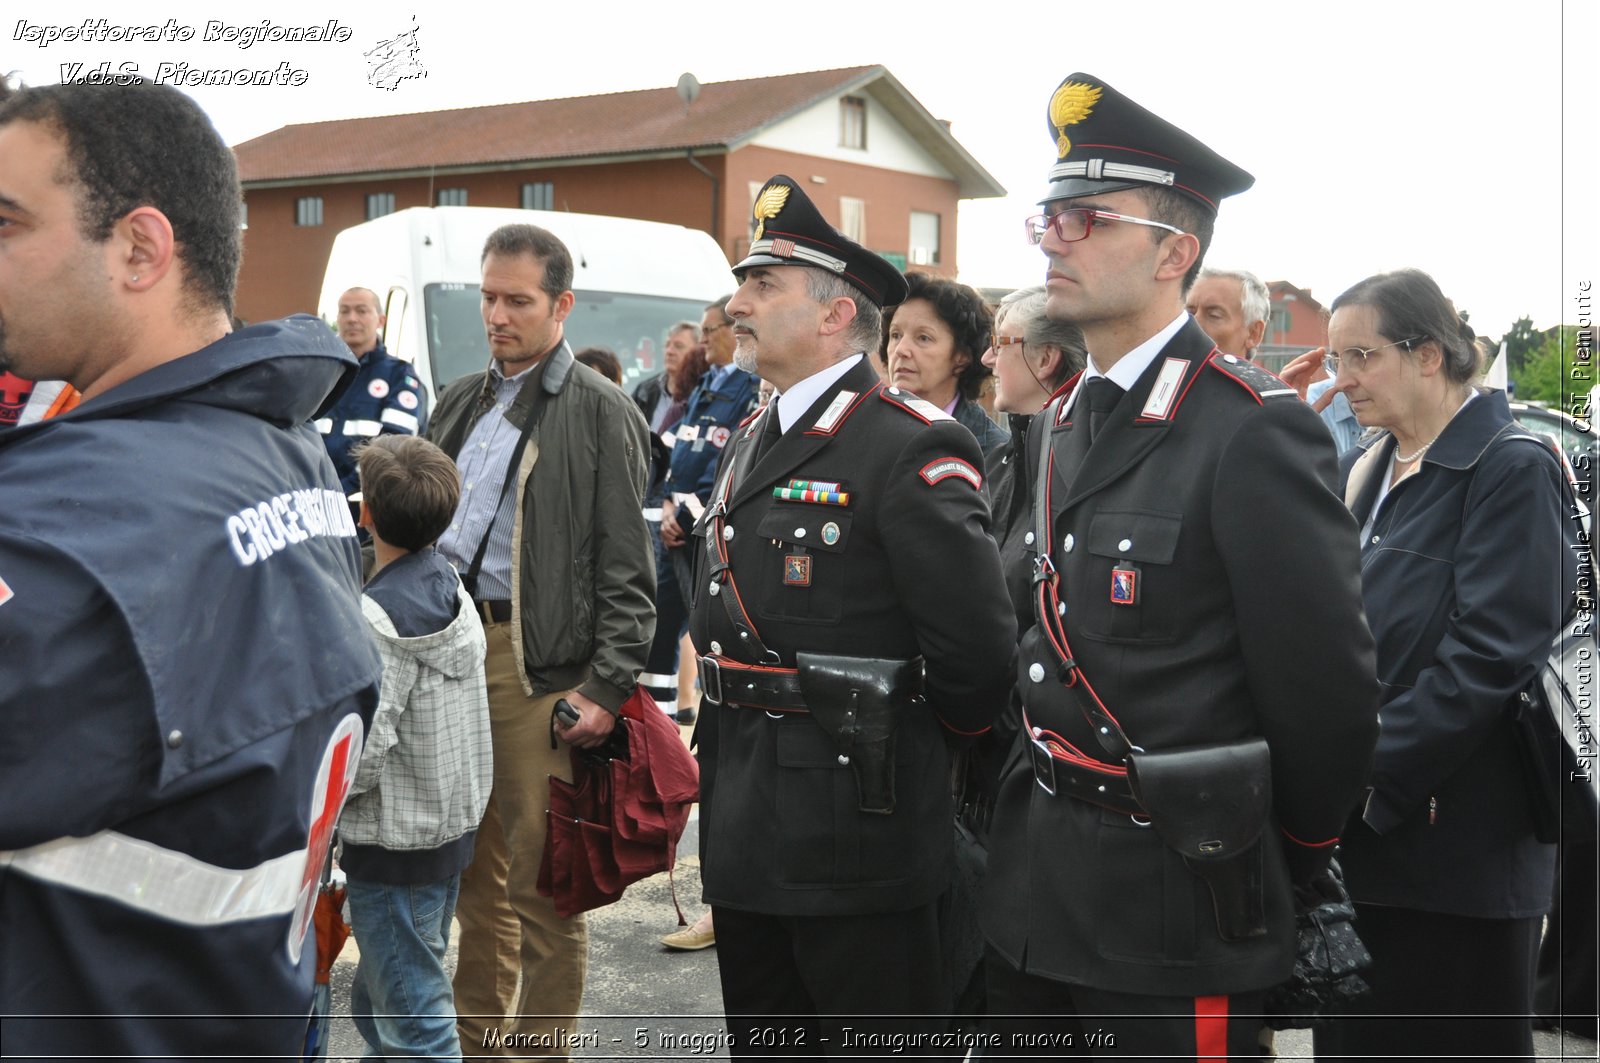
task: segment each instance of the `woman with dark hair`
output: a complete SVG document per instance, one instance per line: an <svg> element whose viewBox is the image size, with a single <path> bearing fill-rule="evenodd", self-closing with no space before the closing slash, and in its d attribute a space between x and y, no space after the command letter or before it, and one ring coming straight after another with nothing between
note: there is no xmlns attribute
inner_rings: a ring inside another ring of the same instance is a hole
<svg viewBox="0 0 1600 1063"><path fill-rule="evenodd" d="M575 360L592 368L620 387L622 380L620 363L614 352L604 347L595 346L582 349L575 354Z"/></svg>
<svg viewBox="0 0 1600 1063"><path fill-rule="evenodd" d="M981 296L970 287L923 273L908 273L909 294L905 300L884 315L884 341L879 354L890 386L899 387L944 410L974 433L989 465L992 454L1006 442L1007 435L975 401L982 383L990 372L980 359L989 342L992 317Z"/></svg>
<svg viewBox="0 0 1600 1063"><path fill-rule="evenodd" d="M1470 332L1428 274L1406 269L1366 278L1333 301L1326 365L1364 429L1381 429L1341 459L1346 501L1361 526L1363 600L1375 641L1382 696L1379 739L1368 796L1346 827L1339 858L1358 913L1356 928L1371 951L1370 994L1350 1021L1336 1020L1315 1034L1318 1058L1430 1055L1442 1058L1530 1056L1533 960L1552 886L1554 847L1537 839L1531 777L1519 746L1513 715L1561 625L1574 559L1568 549L1564 471L1553 451L1514 424L1504 392L1477 390L1478 353Z"/></svg>

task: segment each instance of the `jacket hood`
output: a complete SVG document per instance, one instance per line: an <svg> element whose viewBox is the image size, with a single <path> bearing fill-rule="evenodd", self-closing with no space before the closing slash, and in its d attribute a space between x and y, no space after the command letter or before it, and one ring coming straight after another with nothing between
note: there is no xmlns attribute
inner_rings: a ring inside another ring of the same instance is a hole
<svg viewBox="0 0 1600 1063"><path fill-rule="evenodd" d="M250 326L203 348L156 367L82 404L61 418L83 420L122 415L156 402L203 389L194 402L239 411L285 426L299 424L319 415L344 391L360 366L345 344L319 318L297 314L281 320Z"/></svg>
<svg viewBox="0 0 1600 1063"><path fill-rule="evenodd" d="M470 597L461 591L458 598L459 605L455 618L441 630L426 635L409 638L398 636L387 616L370 596L364 596L363 608L370 621L379 615L383 619L373 626L373 635L381 643L401 649L414 656L422 666L437 671L451 679L464 679L482 667L486 645L481 624Z"/></svg>

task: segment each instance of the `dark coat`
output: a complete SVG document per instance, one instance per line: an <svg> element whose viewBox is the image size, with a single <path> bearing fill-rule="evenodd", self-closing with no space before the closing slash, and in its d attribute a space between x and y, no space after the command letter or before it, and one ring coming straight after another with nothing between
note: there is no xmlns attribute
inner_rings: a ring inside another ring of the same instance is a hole
<svg viewBox="0 0 1600 1063"><path fill-rule="evenodd" d="M887 391L864 362L847 371L752 467L755 436L773 409L744 425L723 453L732 466L727 542L732 583L709 595L704 552L707 519L694 529L698 561L691 629L697 649L755 663L737 638L721 598L736 593L780 666L793 668L797 651L892 659L925 658L926 705L901 714L895 763L895 810L889 816L861 813L853 771L839 764L831 740L808 715L773 718L761 710L704 705L697 734L702 764L701 850L705 899L712 904L775 914L848 914L909 909L930 902L945 888L951 855L952 819L945 731L982 731L1004 703L1015 635L978 474L982 460L971 432L908 393ZM777 500L772 491L792 478L840 482L850 498L845 506ZM785 585L785 557L801 551L810 555L809 585ZM846 406L827 414L841 394Z"/></svg>
<svg viewBox="0 0 1600 1063"><path fill-rule="evenodd" d="M525 693L531 697L574 687L614 713L632 692L643 669L655 630L655 563L642 510L649 432L626 395L594 370L576 361L564 339L530 374L505 417L516 425L525 424L539 388L547 393L548 408L530 438L511 490L521 512L513 530L513 553L518 595L513 612L523 637L517 655ZM458 455L479 418L483 373L457 379L441 396L428 436L453 458Z"/></svg>
<svg viewBox="0 0 1600 1063"><path fill-rule="evenodd" d="M1559 625L1575 560L1564 547L1566 496L1563 470L1551 449L1515 426L1503 392L1481 393L1453 419L1428 450L1417 473L1399 483L1385 499L1362 545L1362 592L1375 639L1383 703L1371 799L1346 834L1341 862L1355 900L1474 917L1519 918L1542 914L1551 899L1554 847L1536 842L1526 780L1508 710L1546 658ZM1343 465L1354 515L1367 522L1396 442L1384 433L1346 455ZM1372 453L1370 477L1350 472L1363 453Z"/></svg>
<svg viewBox="0 0 1600 1063"><path fill-rule="evenodd" d="M1274 828L1263 831L1267 935L1228 943L1219 937L1208 888L1152 830L1094 804L1039 788L1019 740L1001 783L993 820L985 909L987 937L1003 956L1037 975L1119 992L1171 995L1219 994L1265 988L1288 976L1294 947L1291 878L1306 878L1322 865L1366 778L1377 726L1372 642L1361 612L1354 522L1333 490L1337 468L1327 432L1314 413L1274 376L1219 352L1192 321L1173 337L1114 410L1080 464L1071 455L1076 427L1059 399L1037 417L1029 434L1048 429L1053 469L1047 482L1051 556L1060 576L1068 641L1085 674L1134 743L1152 751L1263 736L1270 746ZM1093 759L1110 760L1064 686L1036 623L1019 646L1018 684L1031 725L1055 731ZM1112 602L1113 568L1138 570L1133 603ZM1163 382L1169 405L1151 400L1157 379L1178 371Z"/></svg>
<svg viewBox="0 0 1600 1063"><path fill-rule="evenodd" d="M997 424L976 401L961 396L957 402L952 415L954 419L969 429L976 438L987 465L996 460L995 455L1007 444L1009 437L1006 429Z"/></svg>
<svg viewBox="0 0 1600 1063"><path fill-rule="evenodd" d="M233 332L207 347L139 374L56 418L0 432L0 717L8 727L0 767L0 1041L8 1055L104 1057L111 1051L149 1058L292 1057L303 1048L317 949L298 896L302 883L314 884L378 694L383 669L361 614L357 533L320 436L307 424L355 373L355 358L321 321L302 315Z"/></svg>

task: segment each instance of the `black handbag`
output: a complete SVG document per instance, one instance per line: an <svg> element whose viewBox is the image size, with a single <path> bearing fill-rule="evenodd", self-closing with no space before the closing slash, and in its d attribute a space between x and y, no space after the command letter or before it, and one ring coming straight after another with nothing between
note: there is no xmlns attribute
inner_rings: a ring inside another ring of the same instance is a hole
<svg viewBox="0 0 1600 1063"><path fill-rule="evenodd" d="M1297 938L1295 964L1290 979L1269 991L1264 1001L1265 1023L1273 1029L1307 1028L1340 1011L1371 991L1361 974L1372 965L1372 957L1355 931L1356 912L1343 881L1341 869L1335 859L1324 873L1307 886L1296 889L1296 918Z"/></svg>

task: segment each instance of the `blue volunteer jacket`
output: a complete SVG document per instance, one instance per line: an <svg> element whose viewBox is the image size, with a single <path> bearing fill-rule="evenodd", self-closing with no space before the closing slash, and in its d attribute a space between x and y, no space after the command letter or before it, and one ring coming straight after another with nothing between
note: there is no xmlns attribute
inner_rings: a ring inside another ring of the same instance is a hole
<svg viewBox="0 0 1600 1063"><path fill-rule="evenodd" d="M683 417L673 429L676 440L671 451L668 471L664 483L665 507L673 506L674 495L695 494L702 506L708 502L713 489L719 458L735 427L755 408L759 386L757 376L731 366L717 388L708 387L709 371L691 395ZM697 512L692 518L678 514L679 522L688 525L698 518Z"/></svg>
<svg viewBox="0 0 1600 1063"><path fill-rule="evenodd" d="M388 354L380 339L375 347L360 358L358 372L342 392L336 390L337 400L313 423L322 436L346 496L360 489L358 471L351 452L360 443L382 434L424 434L427 421L426 397L412 365Z"/></svg>
<svg viewBox="0 0 1600 1063"><path fill-rule="evenodd" d="M0 434L0 725L8 737L0 746L0 1041L9 1055L298 1056L311 996L316 943L306 924L331 832L376 701L381 666L360 612L357 535L321 441L306 422L356 369L349 351L318 320L302 316L249 328L134 378L55 419Z"/></svg>

